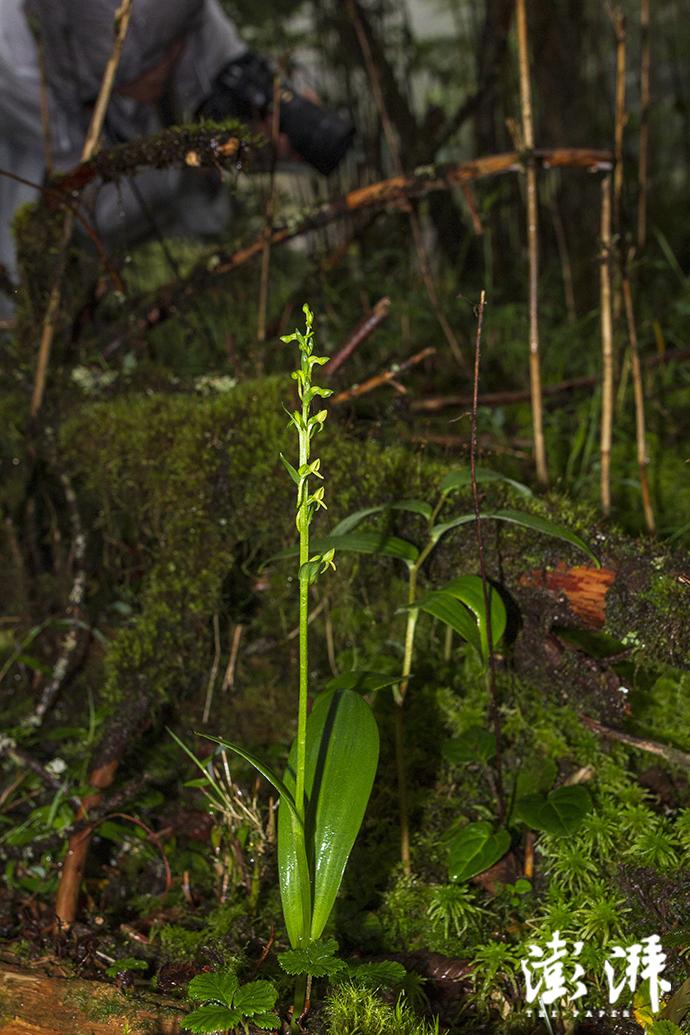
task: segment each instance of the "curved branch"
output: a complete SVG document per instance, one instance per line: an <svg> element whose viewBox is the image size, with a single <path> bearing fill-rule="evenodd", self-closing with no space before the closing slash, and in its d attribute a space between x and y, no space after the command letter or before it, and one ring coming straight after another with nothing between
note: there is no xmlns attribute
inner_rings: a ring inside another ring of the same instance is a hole
<svg viewBox="0 0 690 1035"><path fill-rule="evenodd" d="M273 247L309 232L323 227L338 219L368 210L401 203L411 199L420 198L433 191L448 190L476 180L516 171L522 168L528 156L517 151L478 158L472 161L423 167L408 175L397 176L354 190L335 200L318 206L288 223L274 228L268 238L264 232L249 244L230 254L208 256L194 268L183 284L177 280L167 283L152 296L140 302L136 325L138 330L145 331L159 324L178 311L181 304L197 295L200 285L212 278L232 272L262 252L268 239ZM610 151L578 148L535 150L533 156L538 168L571 168L597 172L611 169L612 156ZM104 348L103 355L109 355L117 349L124 339L121 333ZM128 321L127 330L131 332L132 326Z"/></svg>

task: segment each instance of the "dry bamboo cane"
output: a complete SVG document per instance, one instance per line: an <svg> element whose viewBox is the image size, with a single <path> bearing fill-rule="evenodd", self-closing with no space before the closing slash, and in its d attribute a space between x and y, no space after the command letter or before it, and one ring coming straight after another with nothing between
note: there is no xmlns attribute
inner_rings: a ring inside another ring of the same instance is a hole
<svg viewBox="0 0 690 1035"><path fill-rule="evenodd" d="M538 299L538 224L536 167L533 154L534 140L530 83L528 42L525 0L517 0L517 29L518 41L523 145L528 154L526 173L527 217L527 232L529 263L529 362L534 449L537 478L542 487L548 485L548 473L543 426L543 414L539 346Z"/></svg>
<svg viewBox="0 0 690 1035"><path fill-rule="evenodd" d="M602 359L602 396L600 466L601 503L604 514L609 516L611 507L610 468L613 419L614 396L613 359L613 335L611 301L611 178L609 174L601 180L601 219L600 230L601 244L600 267L600 308Z"/></svg>
<svg viewBox="0 0 690 1035"><path fill-rule="evenodd" d="M630 280L627 268L627 263L623 263L621 271L621 282L624 306L628 332L631 374L633 382L635 403L637 455L644 515L647 528L651 533L655 533L655 520L648 480L648 466L649 462L646 437L644 393L639 353L637 332Z"/></svg>
<svg viewBox="0 0 690 1035"><path fill-rule="evenodd" d="M626 71L626 23L625 16L621 8L617 7L613 12L613 18L616 43L615 115L614 136L614 162L613 197L614 205L613 216L615 233L620 235L622 227L622 198L624 169L623 168L623 147L624 131L626 120L626 85L625 81Z"/></svg>
<svg viewBox="0 0 690 1035"><path fill-rule="evenodd" d="M58 251L58 261L42 327L30 412L32 419L36 417L42 406L49 360L56 329L62 297L62 281L67 259L67 251L74 227L74 213L70 210L65 213ZM102 129L130 19L133 0L123 0L115 14L115 37L113 49L105 68L102 81L81 155L82 162L90 160L96 150Z"/></svg>
<svg viewBox="0 0 690 1035"><path fill-rule="evenodd" d="M646 242L648 181L649 139L649 116L651 104L650 76L651 60L650 29L650 0L641 0L640 21L641 43L640 90L640 127L638 173L638 202L637 239L638 251L642 251Z"/></svg>

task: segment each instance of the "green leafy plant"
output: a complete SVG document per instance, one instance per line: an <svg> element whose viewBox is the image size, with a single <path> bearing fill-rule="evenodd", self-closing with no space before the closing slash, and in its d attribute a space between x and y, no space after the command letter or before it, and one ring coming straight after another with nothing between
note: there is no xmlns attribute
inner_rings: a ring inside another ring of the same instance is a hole
<svg viewBox="0 0 690 1035"><path fill-rule="evenodd" d="M334 568L334 547L311 549L310 527L316 511L326 508L323 485L312 489L312 479L323 480L319 459L311 456L313 437L323 429L327 411L310 412L315 399L329 397L331 391L313 384L313 368L327 362L327 358L314 355L313 314L305 304L306 331L282 337L284 343L297 342L300 352L300 365L294 374L301 406L290 414L290 423L297 431L299 446L298 467L281 454L281 460L296 488L296 524L299 537L299 681L297 735L289 754L287 769L282 779L271 768L241 746L218 738L209 738L249 761L281 795L278 816L278 872L284 919L294 956L287 955L287 966L296 977L293 1027L308 1002L311 977L316 971L319 942L335 902L347 862L362 822L378 765L379 733L369 704L357 690L341 686L320 694L308 715L308 674L309 588L328 568Z"/></svg>
<svg viewBox="0 0 690 1035"><path fill-rule="evenodd" d="M188 999L203 1003L184 1018L182 1027L189 1031L199 1033L212 1033L241 1030L248 1035L250 1022L255 1027L263 1029L276 1029L281 1021L273 1010L278 992L270 981L260 980L241 985L236 975L231 970L198 974L189 984L187 994Z"/></svg>
<svg viewBox="0 0 690 1035"><path fill-rule="evenodd" d="M470 469L453 470L442 479L435 504L419 499L406 499L361 509L340 521L327 536L315 541L314 548L325 555L334 550L390 557L405 562L408 572L403 662L400 679L392 689L396 705L395 722L396 763L400 819L401 857L405 873L411 873L408 793L403 711L412 673L416 627L420 613L426 613L439 620L477 650L485 665L504 634L506 623L505 607L498 591L475 575L461 576L420 596L418 592L418 581L422 568L441 541L450 532L477 519L474 513L459 515L445 521L440 521L441 512L454 492L468 488L472 481ZM506 522L567 542L583 552L598 565L598 560L584 541L566 527L539 516L510 509L482 512L481 519ZM368 518L399 510L420 517L425 525L425 539L421 546L403 538L380 531L360 527ZM532 495L527 487L487 468L476 472L477 483L506 482L523 495ZM505 831L498 831L499 843L503 844L507 835ZM279 553L278 558L294 555L294 549Z"/></svg>

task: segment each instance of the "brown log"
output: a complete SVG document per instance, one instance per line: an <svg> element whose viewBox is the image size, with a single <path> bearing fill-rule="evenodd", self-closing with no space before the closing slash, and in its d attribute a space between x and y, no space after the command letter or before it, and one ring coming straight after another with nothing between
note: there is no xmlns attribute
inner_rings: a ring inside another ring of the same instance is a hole
<svg viewBox="0 0 690 1035"><path fill-rule="evenodd" d="M571 611L581 622L584 627L595 629L603 628L605 621L606 596L616 577L615 570L608 568L596 568L581 566L569 568L562 563L551 570L530 572L522 577L520 581L522 585L546 589L553 593L562 594L567 598Z"/></svg>
<svg viewBox="0 0 690 1035"><path fill-rule="evenodd" d="M126 1032L150 1032L156 1035L179 1035L181 1015L175 1005L156 999L144 1001L118 991L112 984L50 975L40 970L21 969L13 965L0 962L0 999L2 1003L0 1018L0 1035L122 1035Z"/></svg>

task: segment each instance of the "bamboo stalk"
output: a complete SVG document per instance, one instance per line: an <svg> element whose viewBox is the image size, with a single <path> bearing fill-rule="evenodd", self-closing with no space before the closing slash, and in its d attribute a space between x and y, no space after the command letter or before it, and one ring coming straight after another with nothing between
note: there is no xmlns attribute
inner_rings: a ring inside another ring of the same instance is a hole
<svg viewBox="0 0 690 1035"><path fill-rule="evenodd" d="M648 529L651 533L655 533L655 520L648 480L648 458L645 423L645 404L636 326L630 281L627 265L623 264L621 271L621 283L628 334L631 374L633 382L635 405L637 456L645 521Z"/></svg>
<svg viewBox="0 0 690 1035"><path fill-rule="evenodd" d="M67 260L67 251L74 227L74 213L70 209L65 213L59 245L57 266L42 326L30 412L32 418L36 417L42 405L50 355L57 325L62 297L62 282ZM105 68L100 88L82 151L81 161L88 161L93 155L97 148L130 20L133 0L123 0L115 15L115 37L113 49Z"/></svg>
<svg viewBox="0 0 690 1035"><path fill-rule="evenodd" d="M613 359L613 337L611 299L611 176L607 175L601 180L601 216L600 233L601 243L600 266L600 315L602 354L602 397L600 463L601 470L600 477L601 503L604 514L609 516L611 507L610 470L614 398Z"/></svg>
<svg viewBox="0 0 690 1035"><path fill-rule="evenodd" d="M643 250L646 241L647 219L649 140L649 117L651 105L650 75L651 61L650 28L650 0L641 0L640 13L641 51L640 80L640 128L638 170L638 184L637 243L639 251Z"/></svg>
<svg viewBox="0 0 690 1035"><path fill-rule="evenodd" d="M616 7L612 13L616 42L615 114L614 134L613 215L615 232L620 236L622 228L622 198L624 169L623 168L623 149L624 131L626 120L626 86L625 82L626 70L626 22L624 13L620 7Z"/></svg>
<svg viewBox="0 0 690 1035"><path fill-rule="evenodd" d="M527 233L529 264L529 363L534 449L537 478L542 487L548 485L548 473L543 425L543 414L539 344L538 299L538 220L536 167L533 154L534 138L529 69L528 39L525 0L517 0L517 25L523 145L527 153L526 175Z"/></svg>

